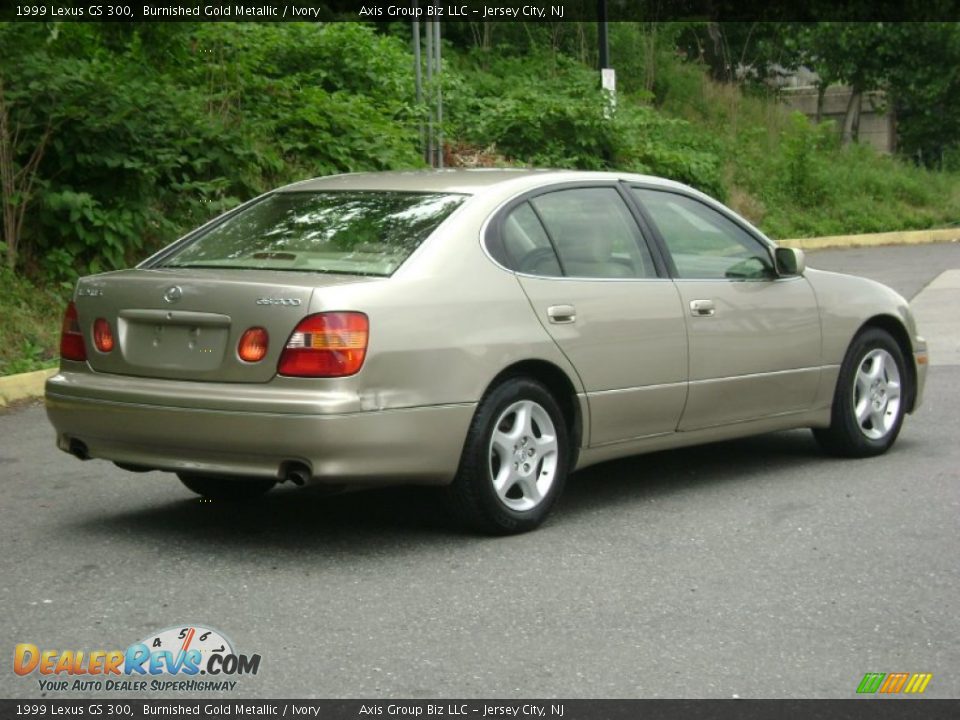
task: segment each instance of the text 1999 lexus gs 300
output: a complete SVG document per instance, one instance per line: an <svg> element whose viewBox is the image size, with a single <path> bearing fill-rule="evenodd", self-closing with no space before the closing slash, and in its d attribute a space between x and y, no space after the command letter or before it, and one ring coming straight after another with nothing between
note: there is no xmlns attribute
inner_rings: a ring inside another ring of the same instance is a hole
<svg viewBox="0 0 960 720"><path fill-rule="evenodd" d="M870 280L804 268L803 252L777 247L737 214L687 186L648 176L557 171L480 170L355 174L306 181L275 190L217 218L131 269L82 278L63 320L61 370L46 383L47 411L60 448L82 458L105 458L128 470L172 470L194 492L221 500L256 496L282 481L350 486L399 483L442 485L451 509L463 522L492 533L531 530L544 520L573 469L621 456L781 429L809 427L830 453L863 457L886 451L921 398L928 354L905 299Z"/></svg>

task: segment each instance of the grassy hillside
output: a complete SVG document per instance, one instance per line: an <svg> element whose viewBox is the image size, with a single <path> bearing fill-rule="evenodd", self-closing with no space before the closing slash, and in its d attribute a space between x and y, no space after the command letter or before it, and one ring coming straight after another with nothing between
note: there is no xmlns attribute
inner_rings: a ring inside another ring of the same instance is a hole
<svg viewBox="0 0 960 720"><path fill-rule="evenodd" d="M729 204L775 239L944 227L960 223L960 175L928 170L896 157L878 154L870 146L856 145L841 149L837 127L832 123L816 126L798 113L789 113L775 98L750 96L734 86L712 83L695 65L687 68L687 82L682 91L668 95L662 109L668 114L686 119L718 140Z"/></svg>
<svg viewBox="0 0 960 720"><path fill-rule="evenodd" d="M519 55L473 52L456 56L449 100L452 136L481 147L494 146L512 163L593 169L617 169L662 175L686 182L730 204L774 239L943 227L960 222L960 174L925 170L897 157L881 155L865 144L841 148L835 124L816 125L798 113L790 113L774 96L711 81L702 67L665 53L658 58L657 79L650 92L635 84L643 68L630 66L618 72L623 88L612 117L605 117L595 70L558 53L542 50Z"/></svg>
<svg viewBox="0 0 960 720"><path fill-rule="evenodd" d="M5 290L0 296L0 376L25 372L52 366L58 357L60 320L65 302L63 294L39 287L22 276L13 275L7 268L0 266L0 284Z"/></svg>

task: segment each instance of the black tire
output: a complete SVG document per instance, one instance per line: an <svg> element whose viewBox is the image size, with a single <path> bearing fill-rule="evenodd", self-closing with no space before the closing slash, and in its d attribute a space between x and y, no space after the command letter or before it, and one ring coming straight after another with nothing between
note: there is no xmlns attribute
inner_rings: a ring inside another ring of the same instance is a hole
<svg viewBox="0 0 960 720"><path fill-rule="evenodd" d="M271 479L205 475L201 475L185 473L177 473L179 480L191 491L206 498L222 502L247 502L257 499L273 488L277 481Z"/></svg>
<svg viewBox="0 0 960 720"><path fill-rule="evenodd" d="M843 457L867 457L882 454L892 446L900 431L911 390L910 383L911 379L900 347L890 334L880 328L867 328L855 337L850 346L841 367L834 395L830 428L813 430L814 436L823 449L831 454ZM868 370L874 371L877 376L873 383L858 382L858 376L865 379ZM872 416L861 421L858 417L858 405ZM895 386L898 391L896 409L892 408L891 392Z"/></svg>
<svg viewBox="0 0 960 720"><path fill-rule="evenodd" d="M565 418L555 399L543 385L529 378L515 377L506 380L489 391L479 404L468 432L457 475L446 491L446 505L450 513L462 524L485 533L497 535L517 534L535 529L544 521L562 492L569 469L570 445ZM502 479L498 493L495 474ZM510 447L503 445L510 436Z"/></svg>

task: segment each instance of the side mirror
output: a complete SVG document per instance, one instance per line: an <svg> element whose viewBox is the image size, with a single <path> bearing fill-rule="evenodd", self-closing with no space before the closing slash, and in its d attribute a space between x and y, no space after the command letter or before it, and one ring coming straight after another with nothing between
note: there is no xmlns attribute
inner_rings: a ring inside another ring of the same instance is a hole
<svg viewBox="0 0 960 720"><path fill-rule="evenodd" d="M777 247L775 250L775 257L777 272L780 276L793 276L802 275L805 271L805 255L802 249L784 247Z"/></svg>

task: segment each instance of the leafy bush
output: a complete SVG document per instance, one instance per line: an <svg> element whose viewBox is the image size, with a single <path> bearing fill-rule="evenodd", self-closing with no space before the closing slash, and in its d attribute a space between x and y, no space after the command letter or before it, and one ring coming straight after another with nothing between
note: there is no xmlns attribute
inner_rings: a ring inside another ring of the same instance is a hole
<svg viewBox="0 0 960 720"><path fill-rule="evenodd" d="M420 166L407 49L398 41L356 24L321 25L197 24L166 32L167 55L158 56L135 34L125 37L110 29L108 43L97 25L65 24L48 31L30 24L3 27L2 74L13 126L23 129L16 155L20 167L46 132L50 132L20 244L20 265L54 281L73 281L78 274L123 267L199 222L277 184L326 173Z"/></svg>
<svg viewBox="0 0 960 720"><path fill-rule="evenodd" d="M788 127L783 133L781 169L779 175L782 191L793 198L795 204L801 207L812 207L822 203L829 192L825 156L825 152L837 144L835 126L831 123L815 125L799 112L795 112L790 115Z"/></svg>
<svg viewBox="0 0 960 720"><path fill-rule="evenodd" d="M543 51L521 56L499 57L478 50L462 60L445 84L449 135L483 146L493 144L513 162L526 165L593 170L616 169L661 175L686 182L719 197L725 196L720 174L720 160L707 136L684 120L667 118L642 102L643 95L620 94L615 109L599 84L598 73L561 54Z"/></svg>

